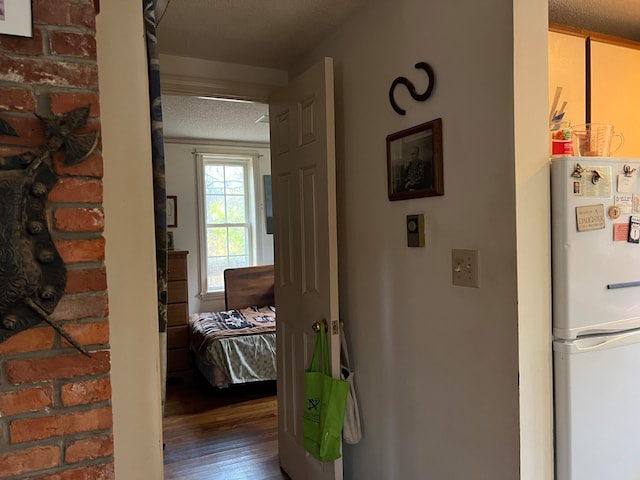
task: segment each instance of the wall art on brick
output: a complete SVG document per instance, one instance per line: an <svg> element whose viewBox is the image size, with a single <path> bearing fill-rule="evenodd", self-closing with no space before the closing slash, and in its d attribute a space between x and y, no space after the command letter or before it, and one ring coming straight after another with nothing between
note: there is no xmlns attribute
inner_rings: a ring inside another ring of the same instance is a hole
<svg viewBox="0 0 640 480"><path fill-rule="evenodd" d="M59 330L40 320L33 326L7 337L0 345L0 478L98 478L108 480L114 478L109 335L109 316L105 254L103 195L103 162L100 141L100 110L95 33L95 8L93 0L31 0L33 37L0 36L0 129L13 129L15 135L3 131L0 135L0 175L15 176L10 183L16 182L40 156L48 172L41 177L46 191L39 215L44 218L51 244L64 268L65 282L54 279L63 288L44 304L39 294L43 292L40 280L32 293L50 320ZM82 161L70 161L66 153L77 148L89 155ZM7 189L0 191L0 210L6 204ZM91 149L82 149L83 140L75 144L70 135L83 138ZM0 258L6 251L8 242L0 238ZM70 338L91 356L82 355L70 342ZM12 200L17 204L22 196L17 194ZM7 168L13 162L17 169Z"/></svg>

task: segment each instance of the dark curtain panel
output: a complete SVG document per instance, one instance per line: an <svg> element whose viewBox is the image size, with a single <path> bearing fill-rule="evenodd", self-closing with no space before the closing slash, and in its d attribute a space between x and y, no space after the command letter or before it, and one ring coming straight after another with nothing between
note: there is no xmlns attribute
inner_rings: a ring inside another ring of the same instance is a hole
<svg viewBox="0 0 640 480"><path fill-rule="evenodd" d="M157 0L143 0L144 17L147 48L149 84L151 128L153 180L155 222L157 277L158 303L159 332L166 332L167 326L167 242L165 166L163 143L161 96L160 74L157 48L156 25L155 13Z"/></svg>

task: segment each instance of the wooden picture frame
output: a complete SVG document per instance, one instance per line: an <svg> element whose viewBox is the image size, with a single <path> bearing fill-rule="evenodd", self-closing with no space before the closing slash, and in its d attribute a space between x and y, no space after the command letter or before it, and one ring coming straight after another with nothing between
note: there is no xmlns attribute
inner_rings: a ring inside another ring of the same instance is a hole
<svg viewBox="0 0 640 480"><path fill-rule="evenodd" d="M431 121L388 135L386 139L387 155L388 196L390 201L444 195L442 140L442 119L438 118Z"/></svg>
<svg viewBox="0 0 640 480"><path fill-rule="evenodd" d="M177 227L177 196L166 196L166 210L167 228L173 228Z"/></svg>
<svg viewBox="0 0 640 480"><path fill-rule="evenodd" d="M0 0L0 34L12 35L26 37L32 37L32 8L31 1L19 0Z"/></svg>

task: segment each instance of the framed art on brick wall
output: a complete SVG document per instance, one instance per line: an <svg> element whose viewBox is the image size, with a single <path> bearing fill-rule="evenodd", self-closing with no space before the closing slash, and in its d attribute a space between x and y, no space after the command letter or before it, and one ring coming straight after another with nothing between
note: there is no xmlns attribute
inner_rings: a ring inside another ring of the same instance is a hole
<svg viewBox="0 0 640 480"><path fill-rule="evenodd" d="M23 0L0 0L0 34L13 35L27 37L32 37L32 21L31 2Z"/></svg>

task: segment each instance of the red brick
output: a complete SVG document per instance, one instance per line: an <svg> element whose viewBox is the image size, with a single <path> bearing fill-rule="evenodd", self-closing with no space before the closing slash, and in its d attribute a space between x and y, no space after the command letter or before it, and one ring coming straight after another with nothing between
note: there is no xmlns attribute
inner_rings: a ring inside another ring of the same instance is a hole
<svg viewBox="0 0 640 480"><path fill-rule="evenodd" d="M109 342L109 324L108 319L100 322L70 323L65 324L64 327L65 331L79 344L84 346L93 345L107 345ZM69 348L71 346L66 340L62 340L62 348Z"/></svg>
<svg viewBox="0 0 640 480"><path fill-rule="evenodd" d="M22 147L16 146L0 146L0 156L5 157L22 154L33 150Z"/></svg>
<svg viewBox="0 0 640 480"><path fill-rule="evenodd" d="M44 470L59 465L60 457L60 450L58 446L41 446L0 455L0 478L6 478L23 473L34 472L40 470Z"/></svg>
<svg viewBox="0 0 640 480"><path fill-rule="evenodd" d="M92 460L98 458L109 456L113 454L113 438L110 434L109 436L100 436L81 440L70 443L65 452L65 462L70 463L75 463L87 460Z"/></svg>
<svg viewBox="0 0 640 480"><path fill-rule="evenodd" d="M52 31L50 34L51 54L58 55L96 59L96 41L94 35L89 35L76 33L56 31Z"/></svg>
<svg viewBox="0 0 640 480"><path fill-rule="evenodd" d="M9 428L11 443L14 444L68 435L85 432L108 429L112 427L112 416L111 407L103 407L101 408L46 417L19 419L12 421Z"/></svg>
<svg viewBox="0 0 640 480"><path fill-rule="evenodd" d="M94 207L96 208L59 208L54 211L54 225L57 230L68 232L102 232L104 229L104 212L102 208Z"/></svg>
<svg viewBox="0 0 640 480"><path fill-rule="evenodd" d="M62 404L66 407L102 402L111 398L111 385L109 377L101 379L80 382L67 384L62 386L61 392Z"/></svg>
<svg viewBox="0 0 640 480"><path fill-rule="evenodd" d="M0 36L0 51L18 55L38 56L43 54L43 42L42 33L37 28L32 31L33 37L5 36L6 35Z"/></svg>
<svg viewBox="0 0 640 480"><path fill-rule="evenodd" d="M4 144L27 146L35 146L39 147L45 144L46 140L42 123L36 117L30 117L7 115L3 115L3 120L7 122L16 132L19 136L0 136L0 141Z"/></svg>
<svg viewBox="0 0 640 480"><path fill-rule="evenodd" d="M50 192L48 198L52 202L73 202L96 203L102 203L103 197L103 185L101 180L91 179L85 179L70 177L60 179Z"/></svg>
<svg viewBox="0 0 640 480"><path fill-rule="evenodd" d="M103 291L107 289L106 274L105 268L98 268L100 269L78 270L67 270L67 283L65 293L78 293L92 291Z"/></svg>
<svg viewBox="0 0 640 480"><path fill-rule="evenodd" d="M0 88L0 110L8 111L12 111L35 112L36 108L36 102L34 94L31 90L22 88Z"/></svg>
<svg viewBox="0 0 640 480"><path fill-rule="evenodd" d="M98 76L97 65L93 63L84 63L62 62L54 60L37 58L15 58L4 55L0 57L0 80L14 83L34 85L48 85L56 87L74 87L92 89L98 89Z"/></svg>
<svg viewBox="0 0 640 480"><path fill-rule="evenodd" d="M110 369L110 356L108 351L91 352L91 357L87 357L79 353L75 354L64 354L51 357L7 360L5 366L7 380L14 385L41 382L62 379L68 379L90 375L107 374Z"/></svg>
<svg viewBox="0 0 640 480"><path fill-rule="evenodd" d="M33 480L114 480L115 478L114 466L112 462L107 464L95 465L61 472L44 476L40 476L30 479Z"/></svg>
<svg viewBox="0 0 640 480"><path fill-rule="evenodd" d="M51 327L47 325L42 327L32 328L21 332L9 338L0 344L0 355L48 350L52 348L56 334Z"/></svg>
<svg viewBox="0 0 640 480"><path fill-rule="evenodd" d="M64 165L64 152L59 152L53 155L54 161L54 170L58 176L67 175L84 176L102 178L104 172L103 169L103 157L99 154L93 154L78 164L68 166Z"/></svg>
<svg viewBox="0 0 640 480"><path fill-rule="evenodd" d="M60 255L66 263L88 262L99 261L103 261L104 259L105 242L104 238L97 238L99 239L87 240L64 240L55 242L56 248Z"/></svg>
<svg viewBox="0 0 640 480"><path fill-rule="evenodd" d="M85 27L95 31L95 11L92 3L78 4L67 1L33 0L33 20L34 24L54 25L63 26L76 26Z"/></svg>
<svg viewBox="0 0 640 480"><path fill-rule="evenodd" d="M43 387L31 388L15 391L0 393L0 417L5 417L21 413L41 411L44 407L49 407L53 406L53 388L50 386Z"/></svg>
<svg viewBox="0 0 640 480"><path fill-rule="evenodd" d="M61 93L59 92L51 93L50 98L50 106L51 112L55 115L66 113L76 108L82 107L87 105L91 105L89 116L97 119L100 115L99 95L96 93L80 93L72 91L70 92Z"/></svg>
<svg viewBox="0 0 640 480"><path fill-rule="evenodd" d="M108 299L106 291L81 295L64 295L51 316L52 321L71 320L75 320L87 318L105 318L108 314ZM65 330L68 328L65 324Z"/></svg>

